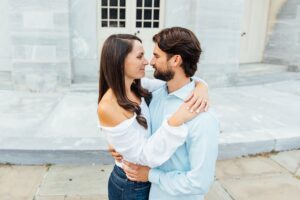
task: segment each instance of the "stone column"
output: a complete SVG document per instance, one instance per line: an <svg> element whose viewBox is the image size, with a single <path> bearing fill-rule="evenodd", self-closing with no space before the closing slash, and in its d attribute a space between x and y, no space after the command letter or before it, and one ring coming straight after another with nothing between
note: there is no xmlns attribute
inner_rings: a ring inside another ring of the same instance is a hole
<svg viewBox="0 0 300 200"><path fill-rule="evenodd" d="M70 0L70 17L71 47L72 47L71 56L72 62L73 80L75 83L86 82L97 82L98 78L99 64L98 46L97 35L97 0Z"/></svg>

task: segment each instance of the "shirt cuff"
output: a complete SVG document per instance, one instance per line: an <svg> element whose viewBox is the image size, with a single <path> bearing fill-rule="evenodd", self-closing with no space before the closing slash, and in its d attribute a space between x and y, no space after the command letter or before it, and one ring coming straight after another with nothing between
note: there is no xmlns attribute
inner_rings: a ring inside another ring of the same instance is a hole
<svg viewBox="0 0 300 200"><path fill-rule="evenodd" d="M153 169L150 169L148 177L148 180L152 183L158 184L159 182L160 174L161 176L162 172L160 170L152 168Z"/></svg>

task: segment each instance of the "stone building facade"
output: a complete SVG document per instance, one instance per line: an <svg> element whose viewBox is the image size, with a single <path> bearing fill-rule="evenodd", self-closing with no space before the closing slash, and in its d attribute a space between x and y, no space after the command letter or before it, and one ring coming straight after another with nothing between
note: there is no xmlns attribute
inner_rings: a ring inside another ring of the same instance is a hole
<svg viewBox="0 0 300 200"><path fill-rule="evenodd" d="M107 1L98 0L0 0L0 87L39 92L55 91L60 88L68 87L73 83L97 82L98 76L99 54L104 35L122 29L109 29L99 28L103 20L102 9ZM114 1L107 2L118 2L118 10L123 9L122 3L126 2L126 6L130 11L126 11L127 23L134 21L137 7L139 2L144 8L149 1L152 5L152 10L159 9L159 29L152 29L156 32L163 27L182 26L193 30L200 40L204 52L201 58L197 74L205 79L212 86L225 86L234 84L234 79L238 74L241 61L241 37L245 34L242 29L247 8L247 1L257 6L261 5L253 0L237 0L229 2L221 0L160 0ZM263 62L288 65L292 69L297 69L300 63L300 2L296 0L265 0L268 14L266 18L265 29L259 41L264 46L259 60L253 59L253 62ZM151 28L138 29L134 24L128 32L132 34L143 32L139 36L151 43ZM254 43L259 40L253 38L249 43ZM151 48L147 47L146 51L151 52ZM127 6L130 2L131 9ZM262 23L258 19L257 23ZM255 11L252 15L256 15Z"/></svg>

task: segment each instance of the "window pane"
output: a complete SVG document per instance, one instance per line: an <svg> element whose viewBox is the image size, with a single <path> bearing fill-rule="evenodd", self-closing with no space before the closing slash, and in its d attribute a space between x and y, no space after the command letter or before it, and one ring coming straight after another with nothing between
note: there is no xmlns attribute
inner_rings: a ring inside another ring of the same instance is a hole
<svg viewBox="0 0 300 200"><path fill-rule="evenodd" d="M139 28L141 27L142 23L140 22L136 22L136 27Z"/></svg>
<svg viewBox="0 0 300 200"><path fill-rule="evenodd" d="M117 27L117 21L110 21L109 23L109 27Z"/></svg>
<svg viewBox="0 0 300 200"><path fill-rule="evenodd" d="M159 26L159 22L153 22L153 26L154 28L158 28Z"/></svg>
<svg viewBox="0 0 300 200"><path fill-rule="evenodd" d="M136 19L142 19L142 10L141 9L137 9L136 15Z"/></svg>
<svg viewBox="0 0 300 200"><path fill-rule="evenodd" d="M102 19L107 19L107 9L106 8L102 8L101 12L102 10Z"/></svg>
<svg viewBox="0 0 300 200"><path fill-rule="evenodd" d="M120 9L120 12L119 17L120 15L119 19L125 19L125 9Z"/></svg>
<svg viewBox="0 0 300 200"><path fill-rule="evenodd" d="M154 18L155 20L159 20L159 10L154 10Z"/></svg>
<svg viewBox="0 0 300 200"><path fill-rule="evenodd" d="M102 21L102 27L107 27L107 21Z"/></svg>
<svg viewBox="0 0 300 200"><path fill-rule="evenodd" d="M107 6L107 0L102 0L102 6Z"/></svg>
<svg viewBox="0 0 300 200"><path fill-rule="evenodd" d="M137 7L142 7L142 0L137 0Z"/></svg>
<svg viewBox="0 0 300 200"><path fill-rule="evenodd" d="M152 10L148 9L145 9L144 12L144 19L152 19Z"/></svg>
<svg viewBox="0 0 300 200"><path fill-rule="evenodd" d="M110 0L110 6L118 6L118 0Z"/></svg>
<svg viewBox="0 0 300 200"><path fill-rule="evenodd" d="M152 0L145 0L144 8L145 7L152 7Z"/></svg>
<svg viewBox="0 0 300 200"><path fill-rule="evenodd" d="M124 0L120 0L120 6L126 6L126 1Z"/></svg>
<svg viewBox="0 0 300 200"><path fill-rule="evenodd" d="M144 22L144 27L151 27L151 22Z"/></svg>
<svg viewBox="0 0 300 200"><path fill-rule="evenodd" d="M117 19L117 9L110 9L110 15L109 13L110 19Z"/></svg>
<svg viewBox="0 0 300 200"><path fill-rule="evenodd" d="M125 27L125 21L120 21L119 23L119 27Z"/></svg>
<svg viewBox="0 0 300 200"><path fill-rule="evenodd" d="M159 7L160 5L160 1L158 0L154 0L154 7Z"/></svg>

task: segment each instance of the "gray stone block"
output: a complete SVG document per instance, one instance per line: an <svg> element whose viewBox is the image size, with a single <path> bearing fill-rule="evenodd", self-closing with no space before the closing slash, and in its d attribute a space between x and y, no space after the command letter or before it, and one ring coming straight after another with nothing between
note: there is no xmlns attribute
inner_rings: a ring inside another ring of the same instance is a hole
<svg viewBox="0 0 300 200"><path fill-rule="evenodd" d="M32 10L47 11L65 11L69 9L69 0L50 0L52 1L46 0L11 0L9 1L10 9L17 12Z"/></svg>
<svg viewBox="0 0 300 200"><path fill-rule="evenodd" d="M34 10L36 11L27 11L22 13L23 17L23 25L25 29L37 29L41 30L50 29L50 30L54 28L53 21L53 13L51 12L44 11L42 12L38 10Z"/></svg>
<svg viewBox="0 0 300 200"><path fill-rule="evenodd" d="M25 165L28 164L34 165L49 164L78 164L105 164L105 165L114 163L114 161L110 154L106 151L86 150L79 151L65 150L45 150L47 151L39 150L0 150L0 163L4 163L21 164Z"/></svg>
<svg viewBox="0 0 300 200"><path fill-rule="evenodd" d="M218 180L223 179L238 179L250 177L266 176L270 175L279 174L284 174L289 175L289 172L283 167L282 167L271 159L267 157L257 156L256 157L252 157L238 158L230 160L222 160L217 162L216 172L216 176Z"/></svg>
<svg viewBox="0 0 300 200"><path fill-rule="evenodd" d="M275 155L272 155L271 158L273 160L282 166L283 166L287 169L293 174L296 174L297 170L300 166L300 150L297 150L293 151L281 152Z"/></svg>
<svg viewBox="0 0 300 200"><path fill-rule="evenodd" d="M14 62L19 60L23 61L32 62L69 62L70 60L69 47L68 47L61 45L55 46L57 45L14 45L13 48L13 57L15 61Z"/></svg>
<svg viewBox="0 0 300 200"><path fill-rule="evenodd" d="M75 83L84 82L98 82L99 72L99 64L98 60L94 59L74 59L72 60L73 74L73 80Z"/></svg>
<svg viewBox="0 0 300 200"><path fill-rule="evenodd" d="M295 200L299 199L300 184L299 180L291 176L284 174L275 174L275 175L252 177L246 177L239 179L228 179L220 180L220 182L227 192L235 199L252 200L252 199L259 200L270 200L268 199L277 200L282 200L284 199Z"/></svg>
<svg viewBox="0 0 300 200"><path fill-rule="evenodd" d="M230 196L218 181L215 181L209 191L205 196L205 200L233 200Z"/></svg>
<svg viewBox="0 0 300 200"><path fill-rule="evenodd" d="M252 134L238 133L231 133L221 134L219 140L219 150L218 159L222 160L237 157L239 157L243 155L254 155L258 153L265 152L270 152L274 149L275 143L275 141L269 134L261 132L251 133Z"/></svg>
<svg viewBox="0 0 300 200"><path fill-rule="evenodd" d="M57 31L69 31L69 26L70 26L69 22L70 24L69 17L70 13L68 12L54 12L53 15L53 21L54 29Z"/></svg>
<svg viewBox="0 0 300 200"><path fill-rule="evenodd" d="M286 19L284 20L291 19L295 19L297 14L297 8L300 4L299 1L295 0L289 0L288 2L284 4L281 10L282 11L278 13L277 18L282 19Z"/></svg>
<svg viewBox="0 0 300 200"><path fill-rule="evenodd" d="M239 44L238 46L236 35L238 35L238 32L228 31L229 32L224 31L212 30L206 30L200 31L199 29L199 37L200 41L203 51L203 56L200 60L200 62L204 63L205 62L216 63L214 64L222 63L230 61L230 62L235 61L238 63L239 59Z"/></svg>
<svg viewBox="0 0 300 200"><path fill-rule="evenodd" d="M22 90L28 90L38 92L55 91L58 87L62 87L69 86L71 82L71 75L69 70L70 68L70 63L45 63L25 62L21 63L16 61L13 65L13 71L12 76L15 88Z"/></svg>
<svg viewBox="0 0 300 200"><path fill-rule="evenodd" d="M221 8L223 9L218 11L218 15L216 15L216 11L212 10L203 10L199 12L197 12L196 17L199 19L207 19L200 22L197 22L198 27L202 30L206 30L206 29L210 30L227 31L240 31L241 22L240 21L240 13L232 12L223 8Z"/></svg>
<svg viewBox="0 0 300 200"><path fill-rule="evenodd" d="M55 109L52 115L44 122L43 126L41 126L37 136L42 137L72 137L81 137L83 132L85 132L85 137L92 137L104 139L98 127L97 106L97 95L93 93L71 93L64 96L60 103ZM82 124L79 126L74 126L74 124ZM93 139L90 143L93 145L94 141ZM85 143L90 141L87 140ZM89 119L91 120L84 120Z"/></svg>
<svg viewBox="0 0 300 200"><path fill-rule="evenodd" d="M87 197L91 195L107 195L107 186L110 173L113 169L113 165L100 166L98 165L90 166L84 165L86 166L52 166L46 176L37 193L37 195L43 197L43 196L58 195L63 195L70 198L75 200L83 198L80 197Z"/></svg>
<svg viewBox="0 0 300 200"><path fill-rule="evenodd" d="M15 200L20 199L26 200L33 199L37 189L43 181L44 177L47 172L47 166L18 166L0 165L0 175L1 173L0 179L1 185L0 192L0 196L2 200Z"/></svg>
<svg viewBox="0 0 300 200"><path fill-rule="evenodd" d="M195 9L191 9L191 6L197 4L195 0L189 1L189 2L182 0L171 0L173 1L167 0L166 3L165 8L165 12L168 13L165 17L165 25L166 27L179 26L187 27L191 28L193 26L193 22L191 19L194 15L195 13L192 11ZM189 15L185 17L179 17L173 18L179 13L189 13ZM176 6L178 5L183 5L181 6Z"/></svg>

